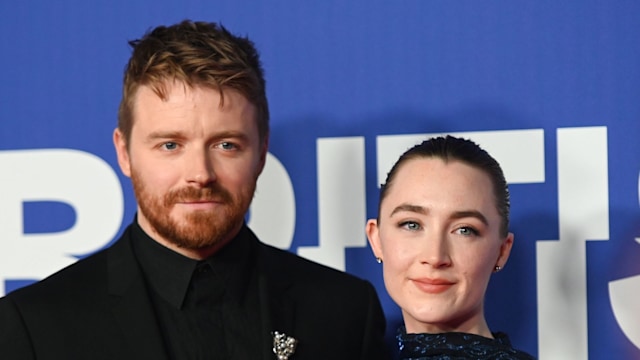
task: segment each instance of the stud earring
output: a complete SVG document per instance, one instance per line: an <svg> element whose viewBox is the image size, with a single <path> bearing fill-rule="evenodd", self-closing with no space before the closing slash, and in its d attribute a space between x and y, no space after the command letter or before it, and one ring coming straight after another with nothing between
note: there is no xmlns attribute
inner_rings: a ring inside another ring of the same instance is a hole
<svg viewBox="0 0 640 360"><path fill-rule="evenodd" d="M376 257L376 261L379 265L380 264L382 263L382 259L380 257Z"/></svg>
<svg viewBox="0 0 640 360"><path fill-rule="evenodd" d="M499 272L502 268L501 266L497 265L494 267L494 272Z"/></svg>

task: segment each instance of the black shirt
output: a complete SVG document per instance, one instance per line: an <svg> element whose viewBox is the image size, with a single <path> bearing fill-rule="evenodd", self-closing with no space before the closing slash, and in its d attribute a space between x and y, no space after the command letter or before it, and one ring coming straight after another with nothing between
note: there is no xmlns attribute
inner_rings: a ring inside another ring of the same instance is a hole
<svg viewBox="0 0 640 360"><path fill-rule="evenodd" d="M152 239L134 221L133 228L133 249L145 277L169 358L174 359L255 359L262 357L260 326L259 302L254 248L246 235L247 230L244 226L239 234L215 254L209 258L199 261L188 258L165 247Z"/></svg>

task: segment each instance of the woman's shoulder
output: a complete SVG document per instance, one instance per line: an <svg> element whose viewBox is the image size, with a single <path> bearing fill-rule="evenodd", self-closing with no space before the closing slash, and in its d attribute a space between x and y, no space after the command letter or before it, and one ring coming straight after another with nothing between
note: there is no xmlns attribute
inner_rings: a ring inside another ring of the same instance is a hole
<svg viewBox="0 0 640 360"><path fill-rule="evenodd" d="M400 349L400 359L488 359L511 360L530 360L535 358L525 352L513 348L507 334L500 332L493 334L493 339L478 335L458 332L452 332L433 334L424 333L418 334L408 334L401 328L397 336Z"/></svg>

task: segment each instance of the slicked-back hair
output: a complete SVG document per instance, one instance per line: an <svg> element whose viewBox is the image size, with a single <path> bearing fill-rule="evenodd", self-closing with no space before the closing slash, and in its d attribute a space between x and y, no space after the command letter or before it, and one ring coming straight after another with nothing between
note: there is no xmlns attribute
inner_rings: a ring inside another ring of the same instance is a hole
<svg viewBox="0 0 640 360"><path fill-rule="evenodd" d="M215 23L185 21L169 26L159 26L148 32L140 39L128 42L133 49L131 57L125 69L123 84L123 91L118 113L118 127L129 144L133 121L133 107L137 90L142 86L149 86L161 99L166 99L167 85L177 80L190 87L202 86L221 91L220 107L224 105L224 89L232 89L237 91L256 107L256 121L261 142L265 140L269 133L269 114L264 75L258 52L252 41L247 38L234 35L222 26Z"/></svg>
<svg viewBox="0 0 640 360"><path fill-rule="evenodd" d="M501 236L507 236L509 227L510 197L507 183L499 163L483 149L471 140L450 136L444 137L434 137L414 146L403 153L388 173L385 183L381 185L378 212L380 213L382 203L392 186L397 173L400 167L409 160L423 158L437 158L442 160L446 163L458 161L480 170L487 174L492 182L496 208L501 218L500 231Z"/></svg>

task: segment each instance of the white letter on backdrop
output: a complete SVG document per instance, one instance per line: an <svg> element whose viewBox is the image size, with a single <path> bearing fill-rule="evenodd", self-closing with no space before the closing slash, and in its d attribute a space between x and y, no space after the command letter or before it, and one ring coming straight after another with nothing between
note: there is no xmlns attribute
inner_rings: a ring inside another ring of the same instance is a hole
<svg viewBox="0 0 640 360"><path fill-rule="evenodd" d="M557 129L559 241L540 241L536 242L539 359L588 359L586 271L586 241L599 240L608 240L609 234L607 135L607 127L586 127Z"/></svg>
<svg viewBox="0 0 640 360"><path fill-rule="evenodd" d="M366 238L363 230L366 219L365 186L365 170L364 137L346 137L344 138L321 138L317 140L318 207L319 215L319 247L301 247L297 249L299 255L339 270L346 270L344 248L349 247L366 247Z"/></svg>
<svg viewBox="0 0 640 360"><path fill-rule="evenodd" d="M41 150L30 150L0 151L0 169L2 169L2 186L0 186L0 230L3 234L0 238L0 295L4 294L5 279L40 279L72 263L77 259L73 256L80 256L99 249L113 239L120 227L124 211L124 203L122 190L118 177L110 166L102 159L86 152L68 149L45 149ZM75 210L76 220L72 227L63 231L52 233L24 234L23 203L29 201L53 201L68 204Z"/></svg>
<svg viewBox="0 0 640 360"><path fill-rule="evenodd" d="M257 182L256 192L251 207L248 225L263 242L282 249L289 249L293 240L295 228L296 215L295 198L292 184L286 169L276 157L268 152L265 167Z"/></svg>

